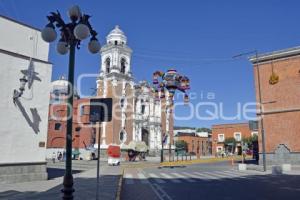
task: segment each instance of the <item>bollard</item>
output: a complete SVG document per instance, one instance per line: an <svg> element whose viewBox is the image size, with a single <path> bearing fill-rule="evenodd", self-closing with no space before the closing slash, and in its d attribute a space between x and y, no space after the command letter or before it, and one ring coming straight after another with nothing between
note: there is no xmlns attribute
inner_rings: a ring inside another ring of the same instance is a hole
<svg viewBox="0 0 300 200"><path fill-rule="evenodd" d="M191 159L191 153L190 155L190 161Z"/></svg>
<svg viewBox="0 0 300 200"><path fill-rule="evenodd" d="M183 153L182 155L182 162L183 160Z"/></svg>
<svg viewBox="0 0 300 200"><path fill-rule="evenodd" d="M178 153L177 155L177 162L178 160Z"/></svg>

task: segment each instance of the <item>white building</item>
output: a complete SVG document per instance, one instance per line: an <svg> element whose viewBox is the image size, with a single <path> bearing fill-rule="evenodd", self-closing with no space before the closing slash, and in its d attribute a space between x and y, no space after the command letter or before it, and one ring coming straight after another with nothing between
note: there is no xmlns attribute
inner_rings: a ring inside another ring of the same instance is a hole
<svg viewBox="0 0 300 200"><path fill-rule="evenodd" d="M161 148L161 143L162 133L169 135L166 144L166 149L172 143L173 133L173 117L170 111L167 107L169 103L168 99L156 101L151 85L146 82L135 83L133 77L131 70L131 57L132 51L127 44L127 38L122 30L117 26L108 34L106 43L101 49L101 64L99 77L97 81L98 97L109 98L113 98L113 107L115 111L111 122L104 122L101 137L101 149L106 149L108 144L117 144L121 146L125 146L131 141L143 141L148 145L150 154L157 154Z"/></svg>
<svg viewBox="0 0 300 200"><path fill-rule="evenodd" d="M0 45L0 61L1 65L0 70L0 136L1 140L0 151L0 183L28 181L47 179L45 156L47 135L48 117L49 94L52 69L52 64L48 62L49 45L42 40L40 31L34 28L7 18L0 15L0 28L1 32ZM19 90L21 77L27 80L23 93ZM13 99L14 93L16 98Z"/></svg>

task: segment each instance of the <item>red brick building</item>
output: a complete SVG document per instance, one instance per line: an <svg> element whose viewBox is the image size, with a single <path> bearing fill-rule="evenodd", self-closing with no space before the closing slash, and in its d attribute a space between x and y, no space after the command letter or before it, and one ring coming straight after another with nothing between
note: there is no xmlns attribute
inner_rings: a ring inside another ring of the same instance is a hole
<svg viewBox="0 0 300 200"><path fill-rule="evenodd" d="M211 144L210 139L209 137L201 137L199 136L195 133L189 133L179 132L174 138L175 141L185 141L187 144L187 152L190 153L194 153L197 157L206 156L210 155Z"/></svg>
<svg viewBox="0 0 300 200"><path fill-rule="evenodd" d="M254 56L249 60L253 63L255 80L256 96L257 102L261 104L263 110L258 109L257 113L259 117L262 116L259 128L260 132L264 129L265 140L266 158L267 164L296 163L300 163L300 91L300 47L294 48L258 55L258 57ZM260 133L259 141L260 149L262 151L262 138Z"/></svg>
<svg viewBox="0 0 300 200"><path fill-rule="evenodd" d="M149 155L160 155L162 139L163 135L167 135L164 150L174 149L173 138L173 116L169 96L167 90L164 99L156 99L152 86L145 81L135 82L131 69L131 55L132 51L127 44L127 38L122 30L117 26L108 34L106 44L101 47L101 54L100 73L96 80L97 88L96 98L112 98L113 116L111 121L102 123L100 135L100 145L101 153L106 155L106 151L109 145L114 144L118 145L125 151L131 141L143 141L148 146L148 150ZM66 119L57 119L56 115L61 117L66 116L67 108L65 104L66 100L68 82L65 80L58 80L53 82L53 88L51 92L51 99L49 120L48 141L48 157L51 156L54 150L64 151L65 143L65 139ZM73 148L82 151L88 147L98 148L98 137L99 129L95 130L89 122L89 99L81 99L77 98L74 102L73 131ZM86 104L84 107L80 104Z"/></svg>
<svg viewBox="0 0 300 200"><path fill-rule="evenodd" d="M66 97L67 91L67 86L68 82L62 77L61 79L56 81L52 82L52 88L50 98L49 113L48 124L47 147L47 158L51 158L53 152L65 152L66 134L66 129L67 123L66 119L67 113ZM79 99L75 92L73 107L73 125L72 146L74 150L84 150L89 148L94 147L96 136L96 131L95 127L92 127L89 121L89 106L90 99L87 98L83 99Z"/></svg>
<svg viewBox="0 0 300 200"><path fill-rule="evenodd" d="M250 130L249 123L234 123L230 124L223 124L213 125L212 128L212 155L218 155L222 152L226 152L224 143L227 138L234 138L237 143L236 147L235 152L240 153L241 151L241 144L242 138L247 138L253 136L254 134L258 134L256 130Z"/></svg>

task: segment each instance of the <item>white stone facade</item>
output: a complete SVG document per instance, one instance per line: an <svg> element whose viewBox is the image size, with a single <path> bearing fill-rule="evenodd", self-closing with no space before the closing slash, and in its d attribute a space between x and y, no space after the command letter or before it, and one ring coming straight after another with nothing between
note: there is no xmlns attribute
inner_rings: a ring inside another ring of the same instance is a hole
<svg viewBox="0 0 300 200"><path fill-rule="evenodd" d="M127 38L118 25L109 34L107 37L107 44L104 45L101 50L101 60L100 73L97 81L98 97L109 97L113 98L114 108L120 112L114 113L112 122L104 123L102 130L101 140L102 138L101 148L107 148L107 145L113 143L121 145L121 147L127 144L131 141L145 141L149 148L149 152L156 154L161 148L162 132L167 132L167 134L173 135L173 127L169 128L174 124L169 122L169 118L173 116L166 113L162 108L162 101L155 101L152 88L147 82L143 81L139 83L134 83L131 68L131 57L132 51L127 45ZM171 140L169 136L166 146L167 148ZM162 119L163 114L169 116L164 118L164 122Z"/></svg>
<svg viewBox="0 0 300 200"><path fill-rule="evenodd" d="M0 167L11 167L20 172L20 168L26 168L27 165L35 166L40 170L45 167L46 142L47 138L49 94L52 70L52 64L48 62L49 45L42 40L40 31L10 19L0 16L0 27L1 31L0 48L0 61L1 65L0 70L0 125L0 135L1 139L0 152ZM23 181L42 179L47 178L45 171L37 171L38 176L33 176L34 172L30 175L14 173L13 170L9 170L15 174L11 176L12 180L9 180L9 174L5 177L0 173L0 182ZM19 91L20 85L20 78L26 76L28 82L26 83L24 92L21 97L17 98L15 104L13 100L13 94L14 90Z"/></svg>

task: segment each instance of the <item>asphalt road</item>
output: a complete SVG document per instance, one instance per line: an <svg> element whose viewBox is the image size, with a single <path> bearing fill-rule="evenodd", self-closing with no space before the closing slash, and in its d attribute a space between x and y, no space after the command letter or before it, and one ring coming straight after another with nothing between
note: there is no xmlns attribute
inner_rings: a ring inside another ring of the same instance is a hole
<svg viewBox="0 0 300 200"><path fill-rule="evenodd" d="M126 169L125 171L122 189L121 198L123 200L184 200L189 199L194 200L241 200L280 200L284 199L289 200L300 200L300 175L273 175L266 173L254 171L240 172L233 168L226 162L220 163L202 164L192 165L184 167L168 168L162 168Z"/></svg>

